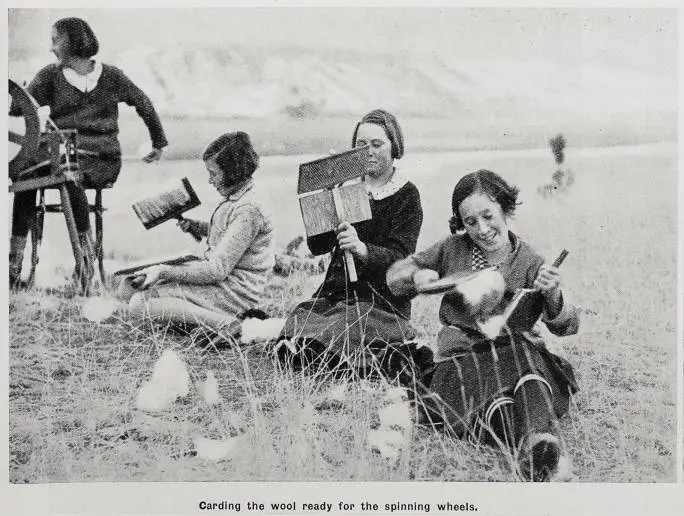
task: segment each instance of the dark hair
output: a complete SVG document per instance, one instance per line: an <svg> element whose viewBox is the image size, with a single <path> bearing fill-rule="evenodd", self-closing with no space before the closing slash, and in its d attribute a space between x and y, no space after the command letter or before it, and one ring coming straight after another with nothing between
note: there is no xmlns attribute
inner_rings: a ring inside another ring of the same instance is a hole
<svg viewBox="0 0 684 516"><path fill-rule="evenodd" d="M89 58L95 55L99 52L99 43L94 33L87 22L79 18L72 17L58 20L53 26L57 32L66 36L68 41L69 54L76 57Z"/></svg>
<svg viewBox="0 0 684 516"><path fill-rule="evenodd" d="M519 191L517 187L510 185L496 173L485 169L481 169L474 172L470 173L462 177L455 186L452 197L452 209L453 215L449 222L451 231L453 233L464 230L464 224L459 211L460 204L468 197L474 193L479 192L485 194L501 206L504 215L509 216L513 215L516 207Z"/></svg>
<svg viewBox="0 0 684 516"><path fill-rule="evenodd" d="M239 131L221 135L209 144L204 151L202 157L203 161L211 159L217 164L223 173L223 182L225 186L230 186L235 185L251 177L257 168L259 163L259 157L253 148L248 134L244 132Z"/></svg>
<svg viewBox="0 0 684 516"><path fill-rule="evenodd" d="M352 147L356 146L357 137L359 126L364 123L369 123L382 126L391 144L391 157L394 159L400 159L404 153L404 140L403 133L399 124L395 117L390 113L380 109L376 109L366 114L357 124L353 133L352 140Z"/></svg>

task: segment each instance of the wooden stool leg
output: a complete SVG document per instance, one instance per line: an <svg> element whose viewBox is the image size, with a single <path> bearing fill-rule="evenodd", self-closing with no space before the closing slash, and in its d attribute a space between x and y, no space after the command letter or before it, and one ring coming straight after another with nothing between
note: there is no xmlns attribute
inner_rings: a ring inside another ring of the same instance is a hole
<svg viewBox="0 0 684 516"><path fill-rule="evenodd" d="M37 265L39 262L39 253L42 241L44 226L44 221L46 208L45 203L45 192L41 188L39 195L39 203L35 210L31 230L31 240L32 246L31 267L30 274L27 283L28 288L32 288L35 281L35 273Z"/></svg>
<svg viewBox="0 0 684 516"><path fill-rule="evenodd" d="M86 271L83 253L79 240L74 216L66 184L61 184L59 188L61 201L74 257L75 259L75 270L77 282L81 284L81 289L83 294L87 295L88 285L83 284L88 281Z"/></svg>
<svg viewBox="0 0 684 516"><path fill-rule="evenodd" d="M96 192L95 207L96 231L96 253L98 262L99 272L101 284L103 289L106 287L106 283L104 266L103 243L103 215L102 196L102 192L99 188Z"/></svg>

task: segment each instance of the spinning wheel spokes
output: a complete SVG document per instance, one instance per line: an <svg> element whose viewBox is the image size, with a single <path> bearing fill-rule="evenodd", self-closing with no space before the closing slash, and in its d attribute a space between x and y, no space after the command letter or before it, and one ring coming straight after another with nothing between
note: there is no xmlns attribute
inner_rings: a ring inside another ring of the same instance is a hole
<svg viewBox="0 0 684 516"><path fill-rule="evenodd" d="M21 150L21 146L23 145L24 137L26 130L25 123L22 117L9 117L8 124L9 133L8 140L8 157L10 161L14 159ZM12 105L12 96L8 94L8 106Z"/></svg>
<svg viewBox="0 0 684 516"><path fill-rule="evenodd" d="M14 160L21 151L25 138L25 124L23 118L10 117L8 121L9 130L8 133L8 159L10 162Z"/></svg>
<svg viewBox="0 0 684 516"><path fill-rule="evenodd" d="M9 133L8 138L10 143L13 143L20 146L23 145L24 139L24 135L19 134L9 129Z"/></svg>
<svg viewBox="0 0 684 516"><path fill-rule="evenodd" d="M13 106L17 106L21 114L18 118L11 118L8 136L9 145L8 152L9 158L8 169L10 178L15 178L20 172L31 164L37 154L40 136L40 121L35 103L29 93L13 81L9 79L8 90Z"/></svg>
<svg viewBox="0 0 684 516"><path fill-rule="evenodd" d="M74 172L71 168L68 175L60 168L60 156L63 142L68 153L75 150L76 130L61 130L51 123L54 130L41 134L37 103L26 90L10 79L8 91L11 98L11 113L18 116L10 117L10 128L8 135L10 154L8 169L12 183L9 188L10 192L32 191L56 187L60 190L61 210L64 214L70 241L76 264L76 277L81 279L81 292L87 295L89 287L89 282L84 273L85 265L83 251L79 240L78 233L66 183L74 180ZM28 175L33 171L39 170L46 165L49 169L49 174ZM34 270L37 262L37 246L33 247L32 266ZM43 156L39 156L39 148L44 141L46 147L42 151ZM12 147L20 149L12 157ZM23 128L18 127L23 124Z"/></svg>

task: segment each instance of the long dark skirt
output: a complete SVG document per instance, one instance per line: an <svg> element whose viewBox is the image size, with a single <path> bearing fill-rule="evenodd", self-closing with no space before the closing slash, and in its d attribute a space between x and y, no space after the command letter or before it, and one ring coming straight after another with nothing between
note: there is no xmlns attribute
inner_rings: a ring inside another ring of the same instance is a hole
<svg viewBox="0 0 684 516"><path fill-rule="evenodd" d="M369 371L382 368L383 361L388 359L387 351L395 346L399 349L415 337L415 331L407 319L400 314L385 310L372 301L364 300L332 301L326 298L319 298L302 302L288 318L281 334L281 338L289 339L289 347L283 346L279 349L279 354L300 367L318 366L323 363L330 367L343 367L348 370L361 371Z"/></svg>
<svg viewBox="0 0 684 516"><path fill-rule="evenodd" d="M117 180L121 170L122 163L120 156L110 156L104 157L84 155L79 157L79 165L82 173L81 184L82 188L101 188L113 185Z"/></svg>
<svg viewBox="0 0 684 516"><path fill-rule="evenodd" d="M572 367L567 361L553 354L540 345L527 341L521 334L512 338L501 338L494 342L480 341L469 351L436 364L429 385L430 394L423 397L431 419L438 420L460 436L477 427L476 423L483 420L483 414L494 400L513 396L513 392L520 379L528 375L538 375L546 381L551 390L549 398L550 407L540 407L544 410L554 412L556 417L560 417L567 412L571 395L578 390Z"/></svg>

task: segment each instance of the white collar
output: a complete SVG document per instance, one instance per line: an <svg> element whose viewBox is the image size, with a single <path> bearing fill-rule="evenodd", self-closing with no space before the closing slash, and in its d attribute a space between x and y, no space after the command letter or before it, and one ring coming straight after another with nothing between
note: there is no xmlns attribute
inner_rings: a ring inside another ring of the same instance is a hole
<svg viewBox="0 0 684 516"><path fill-rule="evenodd" d="M382 200L394 194L408 183L408 179L400 169L395 167L394 171L389 181L380 187L376 188L372 188L367 183L367 188L373 200Z"/></svg>
<svg viewBox="0 0 684 516"><path fill-rule="evenodd" d="M62 73L67 82L81 91L86 92L92 91L97 85L103 70L102 62L95 60L94 63L93 70L85 75L80 75L74 70L68 67L62 67Z"/></svg>

